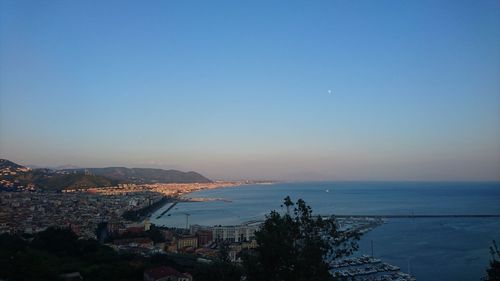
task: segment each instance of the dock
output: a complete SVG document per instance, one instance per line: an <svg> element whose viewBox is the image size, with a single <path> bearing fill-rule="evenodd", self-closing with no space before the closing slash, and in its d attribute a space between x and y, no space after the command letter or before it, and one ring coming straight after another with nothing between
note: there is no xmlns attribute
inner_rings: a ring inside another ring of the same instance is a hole
<svg viewBox="0 0 500 281"><path fill-rule="evenodd" d="M157 219L161 218L164 215L174 207L178 202L176 201L174 202L165 210L159 215L155 218Z"/></svg>
<svg viewBox="0 0 500 281"><path fill-rule="evenodd" d="M347 258L330 262L330 273L334 276L341 278L358 281L415 281L416 278L407 273L402 272L398 266L392 265L384 262L380 259L374 258L370 256L362 255L364 256Z"/></svg>
<svg viewBox="0 0 500 281"><path fill-rule="evenodd" d="M475 214L477 215L458 214L454 215L450 214L442 214L432 215L434 214L426 215L412 215L408 214L410 215L333 215L337 218L378 218L382 219L387 218L500 218L500 214Z"/></svg>

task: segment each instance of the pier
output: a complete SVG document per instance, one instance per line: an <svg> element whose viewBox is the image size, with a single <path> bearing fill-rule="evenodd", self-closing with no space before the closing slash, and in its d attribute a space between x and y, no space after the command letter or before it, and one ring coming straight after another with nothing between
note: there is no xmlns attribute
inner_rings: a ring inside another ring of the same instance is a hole
<svg viewBox="0 0 500 281"><path fill-rule="evenodd" d="M164 211L159 215L155 218L157 219L161 218L164 215L174 207L178 202L176 201L174 202Z"/></svg>
<svg viewBox="0 0 500 281"><path fill-rule="evenodd" d="M406 215L334 215L335 217L340 218L382 218L380 219L387 218L500 218L500 214L478 214L474 215L458 214L454 215L450 214L422 215L417 215L410 214Z"/></svg>

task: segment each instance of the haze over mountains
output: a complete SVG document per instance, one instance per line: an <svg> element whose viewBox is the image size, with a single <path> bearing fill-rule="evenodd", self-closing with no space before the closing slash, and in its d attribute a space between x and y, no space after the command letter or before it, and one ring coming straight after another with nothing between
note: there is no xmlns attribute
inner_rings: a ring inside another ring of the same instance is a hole
<svg viewBox="0 0 500 281"><path fill-rule="evenodd" d="M55 190L110 186L116 185L122 183L148 184L153 183L207 183L212 181L197 172L184 172L176 170L171 170L140 168L111 167L103 168L54 169L42 168L32 169L5 159L0 159L0 188L14 189L45 190Z"/></svg>
<svg viewBox="0 0 500 281"><path fill-rule="evenodd" d="M25 165L25 166L32 169L48 169L55 170L72 169L76 169L83 168L78 166L69 164L65 165L55 166L43 166L31 164Z"/></svg>

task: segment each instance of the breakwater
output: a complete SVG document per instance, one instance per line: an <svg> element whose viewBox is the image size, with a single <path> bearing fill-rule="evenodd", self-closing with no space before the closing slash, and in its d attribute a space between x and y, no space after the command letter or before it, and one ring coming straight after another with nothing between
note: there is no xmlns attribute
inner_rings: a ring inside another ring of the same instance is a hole
<svg viewBox="0 0 500 281"><path fill-rule="evenodd" d="M479 214L475 215L461 214L455 214L457 215L449 214L437 214L435 215L335 215L335 217L340 218L396 218L500 218L500 214Z"/></svg>
<svg viewBox="0 0 500 281"><path fill-rule="evenodd" d="M159 219L160 218L173 208L178 202L176 201L172 203L167 209L160 213L161 214L157 216L156 219Z"/></svg>
<svg viewBox="0 0 500 281"><path fill-rule="evenodd" d="M148 217L157 210L166 204L171 199L166 197L162 197L160 200L142 208L134 210L130 210L126 211L122 214L122 217L127 220L134 221L140 221L144 220L144 218Z"/></svg>

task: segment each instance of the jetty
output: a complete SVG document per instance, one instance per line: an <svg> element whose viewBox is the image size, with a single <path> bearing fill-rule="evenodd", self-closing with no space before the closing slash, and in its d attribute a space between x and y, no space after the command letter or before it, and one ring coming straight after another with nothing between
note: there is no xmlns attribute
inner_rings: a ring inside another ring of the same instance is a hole
<svg viewBox="0 0 500 281"><path fill-rule="evenodd" d="M174 202L165 210L156 217L156 219L159 219L160 218L173 208L178 202L176 201Z"/></svg>
<svg viewBox="0 0 500 281"><path fill-rule="evenodd" d="M404 215L398 214L400 215L334 215L334 217L339 218L378 218L382 219L387 218L500 218L500 214L454 214L456 215L450 214L439 214L433 215L435 214L425 215L416 215L412 214Z"/></svg>

